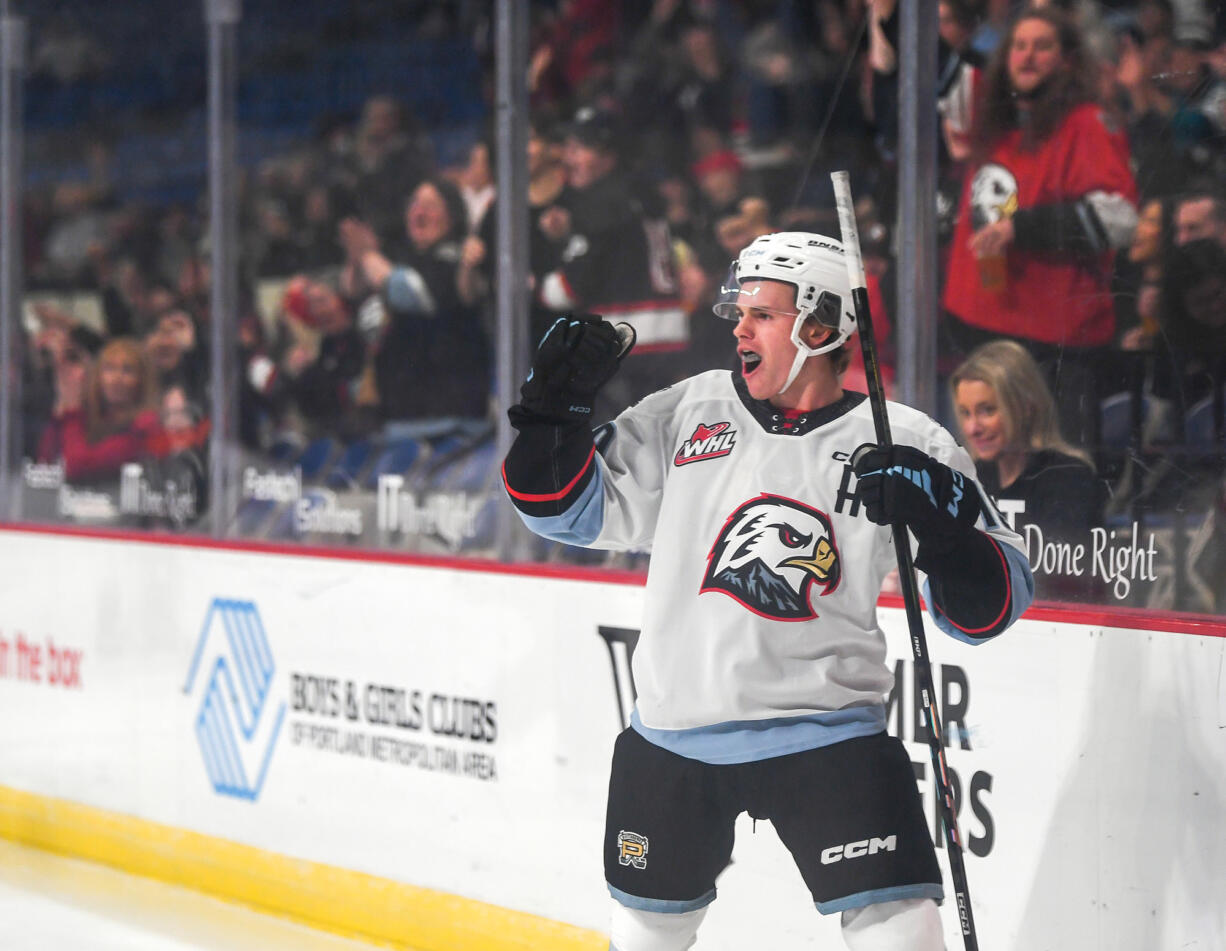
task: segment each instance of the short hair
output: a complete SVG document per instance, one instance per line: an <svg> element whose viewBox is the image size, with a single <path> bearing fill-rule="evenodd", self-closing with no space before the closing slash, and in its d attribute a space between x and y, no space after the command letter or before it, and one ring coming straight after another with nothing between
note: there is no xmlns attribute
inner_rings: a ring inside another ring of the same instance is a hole
<svg viewBox="0 0 1226 951"><path fill-rule="evenodd" d="M849 340L828 353L828 355L832 364L835 375L840 377L848 368L852 358L852 348Z"/></svg>
<svg viewBox="0 0 1226 951"><path fill-rule="evenodd" d="M1211 208L1211 215L1219 224L1226 224L1226 201L1221 194L1214 190L1207 188L1196 188L1177 196L1175 206L1176 211L1184 205L1192 202L1209 201Z"/></svg>
<svg viewBox="0 0 1226 951"><path fill-rule="evenodd" d="M965 29L972 30L977 26L981 18L981 14L978 4L974 5L968 0L941 0L948 8L950 14L957 23Z"/></svg>

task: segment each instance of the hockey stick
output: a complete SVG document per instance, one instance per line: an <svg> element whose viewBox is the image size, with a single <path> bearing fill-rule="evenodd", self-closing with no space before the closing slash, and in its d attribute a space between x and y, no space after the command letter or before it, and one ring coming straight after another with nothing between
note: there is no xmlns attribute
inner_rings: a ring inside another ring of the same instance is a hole
<svg viewBox="0 0 1226 951"><path fill-rule="evenodd" d="M966 873L943 747L943 732L938 712L920 605L920 598L906 526L895 522L892 530L914 661L919 678L923 709L929 726L928 738L937 796L946 837L948 857L966 951L979 951L969 896ZM882 446L893 445L874 337L869 301L848 172L838 171L831 174L859 338L877 441Z"/></svg>

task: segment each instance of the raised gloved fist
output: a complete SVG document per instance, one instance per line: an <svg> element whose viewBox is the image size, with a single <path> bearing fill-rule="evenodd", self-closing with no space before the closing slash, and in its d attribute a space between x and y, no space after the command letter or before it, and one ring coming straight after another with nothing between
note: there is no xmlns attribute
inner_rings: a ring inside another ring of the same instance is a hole
<svg viewBox="0 0 1226 951"><path fill-rule="evenodd" d="M624 322L614 325L593 314L564 315L555 321L540 342L528 377L521 387L521 407L538 416L556 419L591 419L596 393L615 374L621 361L633 347L636 336L632 327Z"/></svg>
<svg viewBox="0 0 1226 951"><path fill-rule="evenodd" d="M869 520L882 525L900 523L911 529L920 544L940 549L952 544L974 525L980 513L979 493L963 474L913 447L901 445L885 447L864 443L852 455L852 466L857 476L856 496L863 503Z"/></svg>

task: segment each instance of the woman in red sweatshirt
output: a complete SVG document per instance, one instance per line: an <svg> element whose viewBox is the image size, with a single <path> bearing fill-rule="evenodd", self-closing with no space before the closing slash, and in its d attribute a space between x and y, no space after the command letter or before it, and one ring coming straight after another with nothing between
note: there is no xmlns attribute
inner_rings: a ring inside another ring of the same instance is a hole
<svg viewBox="0 0 1226 951"><path fill-rule="evenodd" d="M41 462L63 461L65 478L70 482L99 481L117 476L124 463L137 460L146 454L159 429L156 376L140 344L132 338L115 338L102 348L93 364L82 371L76 367L60 367L57 373L58 397L53 417L42 434L39 454Z"/></svg>

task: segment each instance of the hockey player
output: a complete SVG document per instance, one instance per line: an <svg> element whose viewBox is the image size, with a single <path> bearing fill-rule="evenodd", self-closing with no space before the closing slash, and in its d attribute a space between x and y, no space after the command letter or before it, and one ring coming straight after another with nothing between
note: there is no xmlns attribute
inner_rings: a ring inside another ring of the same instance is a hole
<svg viewBox="0 0 1226 951"><path fill-rule="evenodd" d="M605 872L613 902L611 947L619 951L688 949L732 852L734 821L740 812L771 821L789 849L821 913L841 912L844 940L853 951L936 951L944 946L936 903L944 894L908 754L887 732L883 699L893 682L875 606L883 580L896 564L889 525L901 519L914 535L926 600L937 627L973 645L1001 633L1029 605L1034 587L1020 538L1003 523L976 483L972 461L945 430L922 413L890 403L895 448L855 451L875 438L868 400L839 386L854 321L841 243L817 234L777 233L759 237L740 253L715 313L732 320L741 369L708 371L650 395L593 434L587 425L594 397L633 343L633 332L590 315L562 318L546 333L510 418L518 434L503 466L506 489L526 524L545 537L601 549L651 549L643 623L632 666L638 695L630 726L615 742L604 841Z"/></svg>

